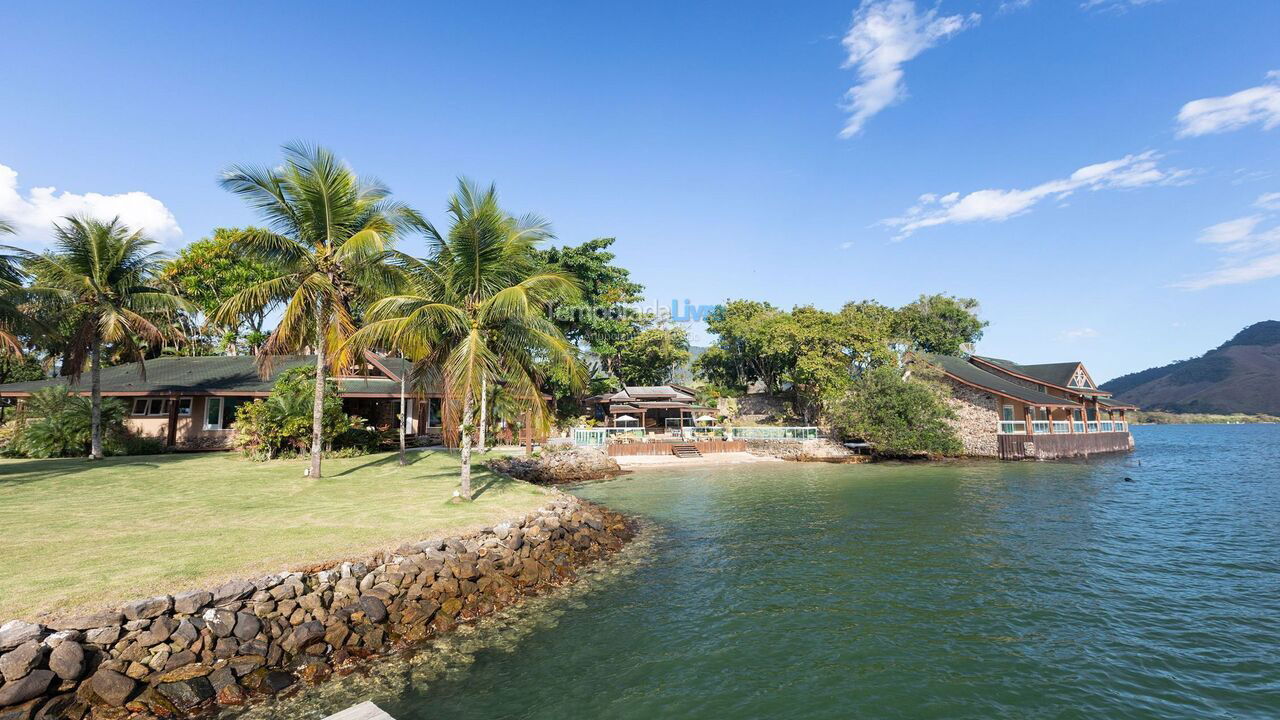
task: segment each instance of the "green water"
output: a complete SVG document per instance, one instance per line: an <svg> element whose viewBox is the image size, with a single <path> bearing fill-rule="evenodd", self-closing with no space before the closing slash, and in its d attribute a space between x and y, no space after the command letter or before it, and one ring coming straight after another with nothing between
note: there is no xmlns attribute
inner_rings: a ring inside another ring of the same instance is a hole
<svg viewBox="0 0 1280 720"><path fill-rule="evenodd" d="M845 466L789 463L652 471L575 489L578 494L652 521L649 546L607 574L442 645L432 660L407 661L367 693L399 720L438 718L1275 718L1280 709L1280 426L1182 427L1136 428L1138 453L1084 462ZM329 699L332 712L359 690Z"/></svg>

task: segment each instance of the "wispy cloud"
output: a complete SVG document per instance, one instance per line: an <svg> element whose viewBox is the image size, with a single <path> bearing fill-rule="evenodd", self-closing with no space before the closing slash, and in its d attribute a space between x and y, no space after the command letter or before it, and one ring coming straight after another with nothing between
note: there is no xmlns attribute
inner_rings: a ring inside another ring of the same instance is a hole
<svg viewBox="0 0 1280 720"><path fill-rule="evenodd" d="M0 217L12 223L17 231L16 245L39 250L51 240L53 223L66 216L82 214L105 220L117 217L132 229L142 230L153 239L163 243L177 240L183 234L175 217L163 203L145 192L137 191L108 195L92 192L80 194L63 191L59 193L55 187L32 187L24 195L19 191L18 172L0 163ZM15 243L13 238L4 242Z"/></svg>
<svg viewBox="0 0 1280 720"><path fill-rule="evenodd" d="M1204 98L1186 103L1179 112L1177 119L1179 137L1191 137L1232 131L1256 124L1267 130L1280 126L1280 70L1266 73L1266 82L1262 85L1245 89L1227 96Z"/></svg>
<svg viewBox="0 0 1280 720"><path fill-rule="evenodd" d="M1091 10L1096 9L1118 11L1122 11L1132 7L1154 4L1163 0L1084 0L1081 4L1081 9Z"/></svg>
<svg viewBox="0 0 1280 720"><path fill-rule="evenodd" d="M1100 333L1091 327L1081 327L1083 328L1070 329L1062 331L1059 335L1059 339L1065 341L1075 341L1097 337Z"/></svg>
<svg viewBox="0 0 1280 720"><path fill-rule="evenodd" d="M1190 174L1188 170L1159 167L1162 156L1152 150L1139 154L1131 154L1119 159L1082 167L1066 178L1051 180L1027 189L984 189L961 195L958 191L943 195L931 193L920 196L917 203L900 216L882 220L881 224L898 229L897 239L902 239L921 229L947 224L978 222L1000 222L1027 212L1045 200L1062 200L1077 191L1086 190L1130 189L1154 185L1166 185L1186 182Z"/></svg>
<svg viewBox="0 0 1280 720"><path fill-rule="evenodd" d="M1253 204L1264 212L1217 223L1202 230L1197 242L1210 245L1224 256L1217 269L1175 283L1174 287L1190 290L1201 290L1217 286L1242 284L1280 276L1280 223L1276 213L1280 210L1280 193L1268 193L1259 197Z"/></svg>
<svg viewBox="0 0 1280 720"><path fill-rule="evenodd" d="M865 0L854 14L852 24L842 41L847 54L844 68L856 68L859 83L846 92L843 106L851 114L839 136L846 138L859 134L869 119L906 96L903 65L925 51L951 36L978 23L981 17L977 13L940 16L936 7L920 14L912 0Z"/></svg>

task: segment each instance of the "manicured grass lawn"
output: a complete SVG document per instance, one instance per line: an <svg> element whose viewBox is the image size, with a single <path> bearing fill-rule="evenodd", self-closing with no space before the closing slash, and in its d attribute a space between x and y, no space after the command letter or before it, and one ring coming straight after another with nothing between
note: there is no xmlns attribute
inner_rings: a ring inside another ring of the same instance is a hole
<svg viewBox="0 0 1280 720"><path fill-rule="evenodd" d="M382 548L394 549L403 542L482 527L531 510L547 501L547 492L537 486L501 478L476 467L472 488L480 494L472 504L450 502L458 481L458 456L436 451L409 452L410 465L400 468L395 453L325 461L323 479L304 478L305 460L253 462L227 452L110 458L93 464L83 459L0 460L0 622L13 618L35 619L38 612L66 613L177 590L203 588L231 578L267 574L310 563L366 556Z"/></svg>

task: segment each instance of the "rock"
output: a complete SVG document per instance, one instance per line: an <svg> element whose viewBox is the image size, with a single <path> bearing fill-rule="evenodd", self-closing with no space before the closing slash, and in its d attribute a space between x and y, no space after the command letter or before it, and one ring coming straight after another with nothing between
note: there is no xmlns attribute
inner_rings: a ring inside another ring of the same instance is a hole
<svg viewBox="0 0 1280 720"><path fill-rule="evenodd" d="M214 671L213 667L208 665L196 663L182 666L166 672L156 680L161 683L175 683L189 680L200 677L206 677Z"/></svg>
<svg viewBox="0 0 1280 720"><path fill-rule="evenodd" d="M234 683L216 690L215 695L215 700L219 705L228 706L236 706L244 704L248 701L248 695L244 688Z"/></svg>
<svg viewBox="0 0 1280 720"><path fill-rule="evenodd" d="M88 710L87 706L77 698L76 693L66 693L49 699L34 716L33 720L79 720L87 714Z"/></svg>
<svg viewBox="0 0 1280 720"><path fill-rule="evenodd" d="M167 616L161 616L152 621L150 626L135 638L135 642L144 647L152 647L168 640L179 625L179 621Z"/></svg>
<svg viewBox="0 0 1280 720"><path fill-rule="evenodd" d="M228 665L237 676L245 676L263 667L266 661L265 657L261 655L242 655L231 658Z"/></svg>
<svg viewBox="0 0 1280 720"><path fill-rule="evenodd" d="M111 670L99 669L90 679L89 684L96 695L109 705L116 707L122 707L132 694L136 686L136 681L120 673Z"/></svg>
<svg viewBox="0 0 1280 720"><path fill-rule="evenodd" d="M28 701L20 705L16 705L0 708L0 720L31 720L36 710L44 700L41 698L36 698Z"/></svg>
<svg viewBox="0 0 1280 720"><path fill-rule="evenodd" d="M236 675L230 666L225 666L214 671L207 676L216 694L216 692L229 685L237 684L236 679Z"/></svg>
<svg viewBox="0 0 1280 720"><path fill-rule="evenodd" d="M380 623L386 620L388 613L385 605L383 601L372 595L364 595L357 604L358 608L365 613L366 618L371 622L376 623Z"/></svg>
<svg viewBox="0 0 1280 720"><path fill-rule="evenodd" d="M147 687L136 697L125 705L125 710L132 713L131 717L141 716L146 718L157 717L175 717L182 713L172 702L152 688Z"/></svg>
<svg viewBox="0 0 1280 720"><path fill-rule="evenodd" d="M296 682L296 677L284 671L260 669L246 677L244 684L260 694L275 694L287 688Z"/></svg>
<svg viewBox="0 0 1280 720"><path fill-rule="evenodd" d="M25 643L39 640L43 634L44 628L40 625L16 620L12 620L0 626L0 654L12 650Z"/></svg>
<svg viewBox="0 0 1280 720"><path fill-rule="evenodd" d="M321 623L314 621L303 623L295 628L286 640L284 649L290 652L300 652L310 645L324 639L325 629Z"/></svg>
<svg viewBox="0 0 1280 720"><path fill-rule="evenodd" d="M192 615L196 614L199 610L209 604L213 601L213 594L207 591L191 591L178 594L174 596L174 602L173 606L174 612L182 614Z"/></svg>
<svg viewBox="0 0 1280 720"><path fill-rule="evenodd" d="M455 617L461 609L462 605L461 600L455 597L451 597L444 601L440 608L439 613L451 618Z"/></svg>
<svg viewBox="0 0 1280 720"><path fill-rule="evenodd" d="M163 671L167 673L174 670L196 663L198 659L197 655L191 650L182 650L172 654L166 662Z"/></svg>
<svg viewBox="0 0 1280 720"><path fill-rule="evenodd" d="M52 649L67 641L80 641L82 638L82 634L79 630L69 629L64 629L53 633L43 639L41 642L47 648Z"/></svg>
<svg viewBox="0 0 1280 720"><path fill-rule="evenodd" d="M229 582L215 589L212 593L212 603L217 605L232 601L243 599L253 594L255 590L254 585L246 581L240 580Z"/></svg>
<svg viewBox="0 0 1280 720"><path fill-rule="evenodd" d="M48 661L49 668L64 680L77 680L83 675L85 668L85 654L81 645L74 641L67 641L58 645L51 651Z"/></svg>
<svg viewBox="0 0 1280 720"><path fill-rule="evenodd" d="M183 619L168 640L178 648L186 648L192 646L199 636L199 632L195 627L193 623L186 619Z"/></svg>
<svg viewBox="0 0 1280 720"><path fill-rule="evenodd" d="M218 608L212 608L205 611L201 616L209 630L217 637L221 638L229 636L233 633L238 614L229 610Z"/></svg>
<svg viewBox="0 0 1280 720"><path fill-rule="evenodd" d="M122 628L119 626L111 626L93 629L86 632L85 638L87 642L104 647L113 645L118 641L122 634Z"/></svg>
<svg viewBox="0 0 1280 720"><path fill-rule="evenodd" d="M327 678L332 674L332 670L328 664L320 660L316 660L305 664L297 670L298 677L309 684L313 684L321 681Z"/></svg>
<svg viewBox="0 0 1280 720"><path fill-rule="evenodd" d="M124 615L117 611L111 611L74 617L55 624L62 629L88 630L110 626L120 626L124 621Z"/></svg>
<svg viewBox="0 0 1280 720"><path fill-rule="evenodd" d="M180 681L172 682L162 682L155 687L157 692L175 705L180 710L188 711L213 698L215 693L211 684L204 675Z"/></svg>
<svg viewBox="0 0 1280 720"><path fill-rule="evenodd" d="M130 662L124 672L126 676L132 679L141 681L150 675L153 671L146 665L139 662Z"/></svg>
<svg viewBox="0 0 1280 720"><path fill-rule="evenodd" d="M127 604L123 608L124 616L130 620L148 619L157 617L169 611L174 606L171 596L165 595L135 601Z"/></svg>
<svg viewBox="0 0 1280 720"><path fill-rule="evenodd" d="M258 634L261 629L261 621L254 615L249 613L242 612L237 613L233 629L233 633L235 637L243 641L247 641L251 640Z"/></svg>
<svg viewBox="0 0 1280 720"><path fill-rule="evenodd" d="M0 657L0 674L6 682L13 682L25 676L42 662L46 648L39 642L33 640L25 643Z"/></svg>
<svg viewBox="0 0 1280 720"><path fill-rule="evenodd" d="M335 648L342 647L350 633L348 629L345 625L338 623L327 628L324 637L326 643Z"/></svg>
<svg viewBox="0 0 1280 720"><path fill-rule="evenodd" d="M30 671L20 678L5 683L0 689L0 707L20 704L44 694L55 680L55 673L49 670L38 669Z"/></svg>
<svg viewBox="0 0 1280 720"><path fill-rule="evenodd" d="M239 649L239 641L232 637L220 638L216 641L213 650L214 657L226 659L236 655Z"/></svg>
<svg viewBox="0 0 1280 720"><path fill-rule="evenodd" d="M528 457L514 456L491 460L485 465L494 471L534 483L552 484L584 481L611 477L620 473L621 469L616 460L608 456L606 452L596 448L555 446L545 448L539 455Z"/></svg>

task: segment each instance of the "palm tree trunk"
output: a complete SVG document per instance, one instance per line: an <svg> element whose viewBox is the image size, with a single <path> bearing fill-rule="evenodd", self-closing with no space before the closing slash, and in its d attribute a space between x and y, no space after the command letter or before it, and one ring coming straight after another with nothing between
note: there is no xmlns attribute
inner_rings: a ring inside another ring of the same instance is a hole
<svg viewBox="0 0 1280 720"><path fill-rule="evenodd" d="M405 381L406 369L403 360L403 353L401 353L400 404L399 452L399 466L406 466L406 437L408 420L407 413L405 390L406 392Z"/></svg>
<svg viewBox="0 0 1280 720"><path fill-rule="evenodd" d="M478 451L482 453L486 451L486 427L487 393L487 379L482 377L480 408L480 415L478 433Z"/></svg>
<svg viewBox="0 0 1280 720"><path fill-rule="evenodd" d="M460 474L461 496L467 500L472 500L471 485L471 469L470 465L472 445L471 430L471 424L474 418L473 397L469 387L464 396L463 412L461 426L460 448L461 452L460 458L461 466Z"/></svg>
<svg viewBox="0 0 1280 720"><path fill-rule="evenodd" d="M312 434L310 465L308 474L314 478L321 478L321 463L323 448L323 429L324 397L326 377L326 361L325 305L322 300L317 306L315 347L316 351L315 378L315 385L313 401Z"/></svg>
<svg viewBox="0 0 1280 720"><path fill-rule="evenodd" d="M96 338L92 341L91 354L91 439L90 460L98 460L104 458L102 438L101 407L101 340Z"/></svg>

